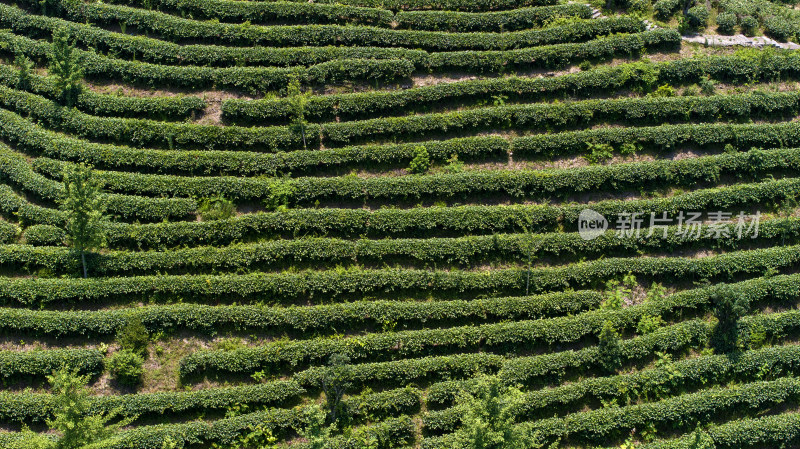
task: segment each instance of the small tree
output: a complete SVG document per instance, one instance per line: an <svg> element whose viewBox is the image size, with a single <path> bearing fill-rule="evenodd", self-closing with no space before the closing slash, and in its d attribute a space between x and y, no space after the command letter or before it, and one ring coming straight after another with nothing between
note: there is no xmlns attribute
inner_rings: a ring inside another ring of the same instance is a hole
<svg viewBox="0 0 800 449"><path fill-rule="evenodd" d="M325 445L330 439L335 428L335 424L326 425L326 413L317 404L305 410L305 416L306 426L297 430L299 435L306 440L308 449L323 449Z"/></svg>
<svg viewBox="0 0 800 449"><path fill-rule="evenodd" d="M118 432L120 428L131 423L136 417L126 418L114 424L109 424L117 415L117 411L101 414L91 414L92 403L86 387L88 376L79 376L77 372L63 368L47 378L50 383L54 396L53 406L54 414L52 418L46 420L48 428L56 432L58 436L55 440L46 439L26 429L21 443L15 448L60 449L78 449L92 443L108 439Z"/></svg>
<svg viewBox="0 0 800 449"><path fill-rule="evenodd" d="M296 188L294 184L283 179L276 179L270 182L268 195L264 201L265 208L270 211L285 211L289 209L296 193Z"/></svg>
<svg viewBox="0 0 800 449"><path fill-rule="evenodd" d="M718 322L714 329L712 337L712 343L715 349L719 352L727 352L735 348L738 338L738 323L741 317L747 314L750 307L749 298L742 294L734 292L728 285L722 285L718 291L712 295L711 301L714 308L713 313L718 320Z"/></svg>
<svg viewBox="0 0 800 449"><path fill-rule="evenodd" d="M346 355L340 354L333 354L329 360L328 365L322 377L322 387L326 397L326 406L328 413L327 420L328 424L337 425L342 428L346 423L348 416L345 404L342 401L344 395L352 384L351 368L349 364L350 360Z"/></svg>
<svg viewBox="0 0 800 449"><path fill-rule="evenodd" d="M16 87L19 90L26 90L30 89L32 81L32 75L34 64L28 57L21 53L20 53L15 56L14 65L18 67L19 72L17 80Z"/></svg>
<svg viewBox="0 0 800 449"><path fill-rule="evenodd" d="M69 42L69 35L66 29L60 28L53 32L53 40L49 56L49 74L55 78L55 86L61 98L62 102L68 106L73 106L81 89L81 83L83 76L83 59L75 47L74 42Z"/></svg>
<svg viewBox="0 0 800 449"><path fill-rule="evenodd" d="M429 170L431 163L429 155L425 147L423 146L419 146L414 149L414 157L410 163L409 167L409 171L414 174L424 174Z"/></svg>
<svg viewBox="0 0 800 449"><path fill-rule="evenodd" d="M143 358L138 354L129 350L122 350L113 354L107 361L107 367L110 374L120 384L135 388L141 383L144 375L144 370L143 366L144 362Z"/></svg>
<svg viewBox="0 0 800 449"><path fill-rule="evenodd" d="M64 177L64 195L61 201L61 209L67 213L67 224L66 229L71 245L80 255L84 278L88 277L85 253L103 245L105 241L105 230L103 226L105 206L105 202L101 194L101 186L99 181L93 177L92 169L82 163L66 170Z"/></svg>
<svg viewBox="0 0 800 449"><path fill-rule="evenodd" d="M290 76L287 88L287 96L289 103L292 123L301 130L304 148L307 148L305 132L306 121L305 117L306 107L308 100L308 93L302 91L299 77L295 74Z"/></svg>
<svg viewBox="0 0 800 449"><path fill-rule="evenodd" d="M526 266L526 296L530 294L530 285L532 268L535 255L537 254L544 239L536 238L533 231L534 227L533 219L529 216L524 216L524 223L520 222L520 227L526 236L521 248L526 254L527 261Z"/></svg>
<svg viewBox="0 0 800 449"><path fill-rule="evenodd" d="M611 321L605 321L599 335L599 341L598 345L600 362L604 369L612 373L621 366L622 359L621 346L621 339L619 334Z"/></svg>
<svg viewBox="0 0 800 449"><path fill-rule="evenodd" d="M474 449L514 449L531 446L525 437L514 424L515 409L521 403L522 394L518 389L503 385L497 377L484 375L478 378L478 382L472 393L464 393L457 398L457 404L461 410L462 422L461 426L454 434L459 447Z"/></svg>
<svg viewBox="0 0 800 449"><path fill-rule="evenodd" d="M145 358L148 356L149 334L147 329L140 318L136 317L127 320L123 326L119 330L117 334L117 340L121 349L131 351Z"/></svg>

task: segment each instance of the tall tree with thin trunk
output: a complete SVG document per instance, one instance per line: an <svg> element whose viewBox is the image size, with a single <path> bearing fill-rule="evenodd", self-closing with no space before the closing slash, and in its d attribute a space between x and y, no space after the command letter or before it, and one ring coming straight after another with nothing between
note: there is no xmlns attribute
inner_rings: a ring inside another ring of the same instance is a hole
<svg viewBox="0 0 800 449"><path fill-rule="evenodd" d="M49 73L54 79L56 88L59 93L61 101L67 106L71 106L76 102L82 86L82 81L84 73L83 68L83 60L82 56L76 48L75 43L69 41L69 35L67 29L59 28L53 32L53 41L51 46L51 50L48 54L49 64Z"/></svg>
<svg viewBox="0 0 800 449"><path fill-rule="evenodd" d="M540 447L534 440L515 425L515 411L523 401L523 395L517 388L504 385L496 376L482 375L476 378L476 382L470 391L462 391L457 398L457 407L463 424L454 434L457 443L456 447L467 449L520 449L524 447Z"/></svg>
<svg viewBox="0 0 800 449"><path fill-rule="evenodd" d="M527 256L526 293L525 291L526 296L530 294L531 274L533 261L535 256L538 252L542 244L542 239L536 238L533 229L533 222L530 216L525 216L523 220L519 222L519 226L523 231L526 237L521 247Z"/></svg>
<svg viewBox="0 0 800 449"><path fill-rule="evenodd" d="M296 126L301 130L304 148L307 148L305 132L306 122L305 115L306 109L306 105L308 101L308 93L302 91L300 80L296 74L293 74L289 79L287 87L287 96L290 106L292 122Z"/></svg>
<svg viewBox="0 0 800 449"><path fill-rule="evenodd" d="M106 219L104 215L105 209L105 202L101 190L101 184L93 175L91 167L80 164L67 169L64 176L64 195L61 202L61 209L67 213L67 224L66 229L71 245L80 255L84 278L88 277L86 261L86 252L101 247L105 241L105 229L103 224Z"/></svg>
<svg viewBox="0 0 800 449"><path fill-rule="evenodd" d="M120 417L120 409L98 414L93 409L93 401L87 386L89 380L88 376L81 376L75 371L64 367L47 378L51 386L53 395L52 404L52 417L45 419L52 439L24 428L18 441L10 447L14 449L80 449L90 444L108 440L116 435L122 427L129 425L137 416Z"/></svg>

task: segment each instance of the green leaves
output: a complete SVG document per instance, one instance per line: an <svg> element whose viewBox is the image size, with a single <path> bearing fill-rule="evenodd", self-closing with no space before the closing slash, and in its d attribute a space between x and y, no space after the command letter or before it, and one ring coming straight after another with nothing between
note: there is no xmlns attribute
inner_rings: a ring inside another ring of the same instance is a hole
<svg viewBox="0 0 800 449"><path fill-rule="evenodd" d="M138 387L142 381L144 374L144 370L143 365L144 361L141 355L129 350L121 350L114 353L106 362L106 367L112 378L122 385L134 388Z"/></svg>
<svg viewBox="0 0 800 449"><path fill-rule="evenodd" d="M103 355L99 350L91 349L47 349L49 350L11 351L0 351L0 377L5 379L36 378L43 378L63 366L67 366L81 373L93 376L101 373L103 369Z"/></svg>
<svg viewBox="0 0 800 449"><path fill-rule="evenodd" d="M431 163L427 150L424 146L417 146L414 151L414 157L411 161L409 165L408 171L413 174L425 174L429 170Z"/></svg>
<svg viewBox="0 0 800 449"><path fill-rule="evenodd" d="M515 425L514 409L522 403L523 395L518 389L504 385L498 377L479 376L469 392L464 392L457 398L457 408L462 412L461 425L456 431L454 440L458 447L469 449L518 449L526 447L529 442L525 436Z"/></svg>
<svg viewBox="0 0 800 449"><path fill-rule="evenodd" d="M107 221L104 215L106 200L101 194L101 182L93 177L91 169L82 163L68 168L64 175L64 194L60 201L60 207L65 213L67 234L71 245L80 254L83 266L84 277L88 277L85 259L85 252L103 246L106 241L105 225Z"/></svg>
<svg viewBox="0 0 800 449"><path fill-rule="evenodd" d="M81 84L84 73L84 63L82 55L75 47L75 42L69 42L69 34L67 30L62 27L53 31L53 42L48 56L49 62L49 74L55 78L55 88L62 100L68 107L74 104L81 89Z"/></svg>

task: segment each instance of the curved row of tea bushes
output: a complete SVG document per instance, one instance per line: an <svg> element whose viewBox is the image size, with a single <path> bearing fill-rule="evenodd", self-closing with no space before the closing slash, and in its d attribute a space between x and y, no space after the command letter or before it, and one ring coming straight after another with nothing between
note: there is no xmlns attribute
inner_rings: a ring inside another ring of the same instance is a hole
<svg viewBox="0 0 800 449"><path fill-rule="evenodd" d="M138 146L155 146L179 149L225 150L229 148L277 152L303 148L304 143L316 148L322 143L327 147L344 145L360 141L384 140L392 136L412 136L422 140L430 135L474 133L480 131L501 129L554 131L563 128L585 127L592 124L629 123L639 126L664 122L740 120L795 115L799 109L800 95L793 93L770 93L700 97L679 97L590 100L555 104L536 104L490 107L464 111L358 121L307 125L303 128L280 126L259 127L219 126L93 116L68 108L36 95L0 86L0 105L32 119L36 119L46 126L89 139L117 142Z"/></svg>
<svg viewBox="0 0 800 449"><path fill-rule="evenodd" d="M648 403L619 407L611 407L568 415L562 418L551 418L519 425L528 435L540 444L550 444L563 438L567 438L571 441L586 444L598 444L620 439L629 434L631 429L647 425L673 429L677 427L689 431L706 416L728 412L736 410L741 413L755 413L772 406L795 402L800 395L800 382L795 378L783 378L773 381L760 381L744 384L737 388L715 388ZM426 438L422 444L422 448L447 447L461 447L451 436Z"/></svg>
<svg viewBox="0 0 800 449"><path fill-rule="evenodd" d="M254 300L291 303L303 298L342 298L379 293L407 294L425 287L424 291L440 294L497 293L518 294L525 289L527 269L510 268L487 271L436 271L409 269L369 269L351 268L330 270L232 275L176 275L75 279L46 279L0 278L0 300L7 304L35 305L70 301L89 302L100 300L149 297L156 295L161 298L179 297L196 300L225 298L231 301ZM535 293L598 284L608 279L628 273L645 277L659 276L663 279L729 279L734 276L761 275L768 271L790 267L800 259L797 245L733 252L699 259L678 257L660 258L614 258L564 266L535 268L530 278L529 290Z"/></svg>
<svg viewBox="0 0 800 449"><path fill-rule="evenodd" d="M622 330L634 328L643 316L659 316L702 309L711 303L712 295L723 290L711 288L678 293L661 301L628 307L622 311L612 310L589 311L573 316L472 326L379 333L339 340L322 339L281 342L260 347L223 351L197 351L181 360L181 375L187 376L206 371L241 373L255 372L260 368L276 369L282 366L302 366L308 364L319 364L332 354L345 354L353 360L379 360L383 358L394 359L412 356L429 355L431 351L446 352L465 347L480 349L512 347L519 345L549 345L576 342L585 337L598 334L605 323L610 322ZM756 301L770 299L777 303L797 301L797 289L800 284L800 278L782 277L772 281L755 280L733 285L732 291Z"/></svg>
<svg viewBox="0 0 800 449"><path fill-rule="evenodd" d="M199 20L217 19L223 22L241 23L247 21L256 24L344 24L372 25L381 27L436 31L510 31L541 26L553 19L564 17L590 18L592 9L587 5L577 3L527 7L496 12L473 12L434 10L402 11L395 13L387 9L337 4L287 2L250 2L179 0L159 0L148 3L149 8L172 14ZM115 0L108 3L140 7L146 6L140 1L125 1Z"/></svg>
<svg viewBox="0 0 800 449"><path fill-rule="evenodd" d="M580 42L619 32L640 32L646 29L641 20L627 16L595 20L581 20L574 23L546 28L502 33L453 33L430 31L398 30L364 26L316 25L274 26L265 26L190 20L155 11L149 11L123 6L99 3L85 4L78 7L62 2L65 7L64 18L79 23L89 22L105 26L122 23L141 32L148 32L175 43L220 42L236 46L254 46L258 45L275 47L320 46L328 45L374 47L399 47L444 52L467 50L507 50L570 42ZM22 4L33 3L33 0L24 0Z"/></svg>
<svg viewBox="0 0 800 449"><path fill-rule="evenodd" d="M313 121L330 121L337 118L348 120L386 115L402 115L410 111L425 111L445 105L472 103L496 96L507 96L509 101L542 101L554 96L590 96L626 89L647 91L663 84L682 84L699 82L704 76L724 82L745 82L796 79L800 74L800 56L793 52L769 52L757 58L750 55L730 55L695 57L657 63L641 62L628 63L615 66L603 66L580 72L545 78L514 77L491 78L442 83L406 89L310 96L306 108L306 117ZM291 112L289 100L285 97L255 100L227 99L222 104L223 116L228 120L245 123L286 122Z"/></svg>
<svg viewBox="0 0 800 449"><path fill-rule="evenodd" d="M87 89L83 89L76 98L75 107L79 110L98 116L111 116L133 118L150 118L157 117L163 120L182 120L202 112L207 106L204 100L195 96L186 96L182 95L172 96L137 97L114 94L105 94L97 93ZM52 78L31 73L28 74L29 82L28 91L52 99L58 96L56 87ZM19 70L3 64L0 68L0 84L7 87L14 88L20 85Z"/></svg>
<svg viewBox="0 0 800 449"><path fill-rule="evenodd" d="M583 312L599 305L603 299L599 292L581 290L576 292L561 292L530 296L465 300L450 299L430 302L404 301L359 301L330 305L281 307L254 305L210 306L195 304L152 306L92 311L40 311L12 308L0 308L0 328L3 332L58 337L90 337L104 335L115 335L130 320L140 320L151 333L187 330L208 335L217 335L225 328L240 331L320 333L345 328L381 327L386 324L418 326L428 322L456 323L514 319L535 319Z"/></svg>
<svg viewBox="0 0 800 449"><path fill-rule="evenodd" d="M758 236L748 235L736 221L729 223L704 224L697 232L688 232L677 226L642 228L639 236L623 235L612 229L591 240L583 239L577 232L560 232L501 234L440 238L418 239L414 238L345 240L336 238L305 237L291 240L283 239L221 247L206 246L158 251L109 251L86 255L87 266L98 276L150 273L156 271L163 273L255 271L269 267L280 267L295 264L340 264L355 263L371 265L392 261L430 266L449 265L472 266L488 262L526 261L529 255L538 260L556 258L566 259L642 253L661 253L682 249L705 248L713 245L721 249L741 249L750 245L785 244L793 242L800 236L800 219L792 217L766 219L762 216L759 220ZM0 263L10 268L23 268L30 270L45 268L56 274L74 272L77 267L75 258L68 248L6 244L0 246ZM732 219L739 221L737 216L731 214ZM17 233L9 231L12 237Z"/></svg>
<svg viewBox="0 0 800 449"><path fill-rule="evenodd" d="M578 215L588 204L577 204L566 206L536 205L497 206L420 207L408 209L379 209L372 211L361 209L290 209L284 212L246 214L235 218L205 222L178 222L139 224L115 222L107 224L108 244L113 248L165 248L186 245L226 245L236 241L250 241L256 238L272 238L302 234L309 236L372 237L400 237L412 232L415 237L473 234L480 235L503 232L520 232L525 227L537 226L540 233L556 231L561 226L569 230L577 229ZM614 200L591 203L592 209L607 217L614 217L621 213L638 213L648 216L652 213L660 217L664 212L675 216L679 210L715 210L736 213L749 207L789 204L800 181L794 178L704 189L663 198L632 200ZM60 211L39 206L28 202L7 186L0 184L0 213L14 217L26 224L48 224L63 227L66 222Z"/></svg>
<svg viewBox="0 0 800 449"><path fill-rule="evenodd" d="M199 178L98 171L97 176L110 191L123 194L159 197L206 197L223 196L234 201L268 199L277 185L286 188L285 201L296 207L306 207L329 201L386 201L398 205L409 201L451 199L465 200L494 195L519 201L524 198L557 198L587 192L613 193L628 190L647 191L667 186L694 187L716 182L721 179L754 180L769 176L796 176L800 170L800 149L761 150L682 159L623 163L567 169L470 170L457 173L362 178L355 176L331 177L305 177L286 180L266 180L232 177L203 177ZM32 166L41 173L57 175L73 164L42 158L34 161Z"/></svg>

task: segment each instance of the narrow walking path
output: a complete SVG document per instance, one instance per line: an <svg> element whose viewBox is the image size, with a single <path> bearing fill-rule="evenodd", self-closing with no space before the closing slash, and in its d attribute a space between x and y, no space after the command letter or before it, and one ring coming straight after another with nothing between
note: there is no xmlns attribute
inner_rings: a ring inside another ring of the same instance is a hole
<svg viewBox="0 0 800 449"><path fill-rule="evenodd" d="M712 35L701 35L687 36L682 37L685 41L705 44L713 46L748 46L758 48L773 46L774 47L786 49L800 49L800 45L790 42L779 42L765 36L748 37L741 34L728 36Z"/></svg>
<svg viewBox="0 0 800 449"><path fill-rule="evenodd" d="M785 49L800 49L800 44L789 42L780 42L765 36L748 37L742 34L732 35L728 36L720 35L697 34L695 35L681 37L684 41L698 43L713 46L746 46L758 48L768 47L770 46ZM657 28L659 27L647 19L643 20L647 31Z"/></svg>

